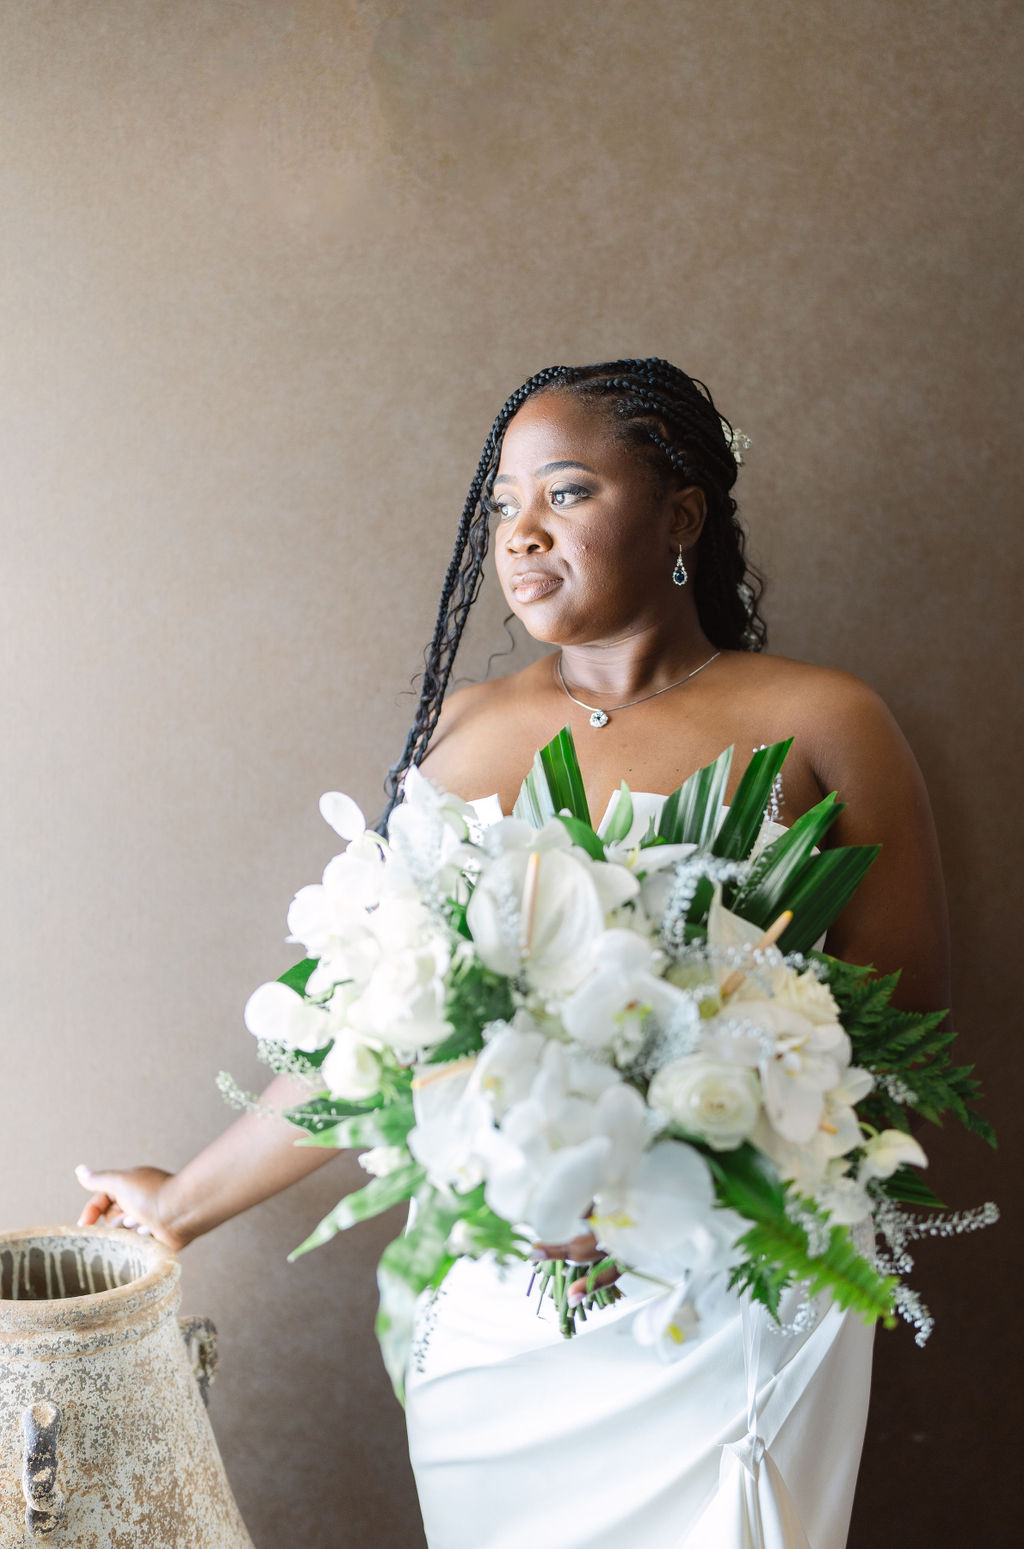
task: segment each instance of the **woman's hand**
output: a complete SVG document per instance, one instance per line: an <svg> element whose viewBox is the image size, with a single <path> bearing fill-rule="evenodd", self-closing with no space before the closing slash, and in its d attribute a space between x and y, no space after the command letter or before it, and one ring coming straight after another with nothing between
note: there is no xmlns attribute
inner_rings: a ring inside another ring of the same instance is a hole
<svg viewBox="0 0 1024 1549"><path fill-rule="evenodd" d="M121 1171L116 1170L95 1172L81 1164L75 1171L79 1183L92 1192L79 1217L78 1225L90 1226L99 1222L111 1226L121 1226L155 1238L176 1252L191 1239L168 1223L163 1205L166 1184L173 1175L161 1169L143 1166Z"/></svg>
<svg viewBox="0 0 1024 1549"><path fill-rule="evenodd" d="M594 1234L586 1233L564 1244L554 1244L540 1243L534 1244L534 1256L543 1259L560 1259L575 1264L594 1264L608 1255L599 1247ZM572 1308L581 1304L588 1289L588 1276L584 1275L571 1282L568 1291L568 1303ZM593 1288L611 1286L619 1277L619 1270L613 1266L601 1271L594 1279Z"/></svg>

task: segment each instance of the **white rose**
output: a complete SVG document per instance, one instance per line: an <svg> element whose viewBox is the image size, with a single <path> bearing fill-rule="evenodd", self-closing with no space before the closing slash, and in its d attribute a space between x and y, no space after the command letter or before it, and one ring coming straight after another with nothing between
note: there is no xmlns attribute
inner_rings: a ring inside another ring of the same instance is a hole
<svg viewBox="0 0 1024 1549"><path fill-rule="evenodd" d="M833 1024L839 1022L839 1009L830 990L811 970L800 974L788 969L784 973L774 978L772 986L776 1000L798 1012L815 1025Z"/></svg>
<svg viewBox="0 0 1024 1549"><path fill-rule="evenodd" d="M698 1056L671 1061L658 1071L649 1088L648 1103L661 1110L688 1132L703 1139L715 1150L733 1149L750 1136L757 1121L761 1097L759 1083L754 1071Z"/></svg>

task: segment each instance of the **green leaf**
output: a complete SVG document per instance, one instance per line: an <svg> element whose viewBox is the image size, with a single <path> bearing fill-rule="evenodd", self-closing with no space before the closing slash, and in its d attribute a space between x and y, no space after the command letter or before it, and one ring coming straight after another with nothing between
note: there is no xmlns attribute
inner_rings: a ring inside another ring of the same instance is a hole
<svg viewBox="0 0 1024 1549"><path fill-rule="evenodd" d="M511 987L507 977L490 971L476 958L459 962L450 975L446 996L445 1013L453 1031L430 1054L427 1063L444 1063L479 1051L484 1046L480 1030L490 1022L510 1019L514 1010Z"/></svg>
<svg viewBox="0 0 1024 1549"><path fill-rule="evenodd" d="M351 1102L326 1095L311 1099L285 1112L284 1117L294 1124L315 1134L332 1127L341 1119L365 1114L382 1106L384 1099L379 1093L359 1102Z"/></svg>
<svg viewBox="0 0 1024 1549"><path fill-rule="evenodd" d="M662 810L658 828L658 835L667 843L692 843L703 849L710 844L718 824L734 751L730 746L713 763L698 770L668 797Z"/></svg>
<svg viewBox="0 0 1024 1549"><path fill-rule="evenodd" d="M297 963L280 975L278 981L300 994L304 994L309 978L318 963L318 959L308 958Z"/></svg>
<svg viewBox="0 0 1024 1549"><path fill-rule="evenodd" d="M914 1169L908 1166L901 1166L888 1178L879 1183L880 1190L890 1198L900 1202L923 1208L946 1208L944 1203Z"/></svg>
<svg viewBox="0 0 1024 1549"><path fill-rule="evenodd" d="M571 729L566 725L547 745L536 752L531 770L524 781L514 808L514 816L540 827L566 809L572 816L590 825L589 808Z"/></svg>
<svg viewBox="0 0 1024 1549"><path fill-rule="evenodd" d="M372 1218L413 1195L425 1178L425 1169L418 1164L411 1162L382 1177L373 1178L365 1187L345 1197L319 1224L311 1235L288 1255L290 1262L316 1247L321 1246L337 1234L364 1220Z"/></svg>
<svg viewBox="0 0 1024 1549"><path fill-rule="evenodd" d="M385 1365L399 1401L404 1404L404 1386L415 1323L418 1299L424 1290L440 1285L454 1261L446 1246L452 1226L461 1214L460 1208L447 1203L432 1189L425 1189L417 1197L414 1224L384 1250L377 1272L380 1301L375 1327Z"/></svg>
<svg viewBox="0 0 1024 1549"><path fill-rule="evenodd" d="M340 1119L333 1125L299 1140L295 1143L302 1146L322 1146L340 1149L402 1144L415 1123L412 1103L396 1102L363 1114Z"/></svg>
<svg viewBox="0 0 1024 1549"><path fill-rule="evenodd" d="M633 820L633 805L630 791L624 779L620 785L618 798L612 816L602 837L605 844L617 843L625 838L631 828Z"/></svg>
<svg viewBox="0 0 1024 1549"><path fill-rule="evenodd" d="M711 845L712 853L722 859L741 860L748 855L759 833L771 796L773 785L794 739L790 738L755 752L747 765L722 824Z"/></svg>
<svg viewBox="0 0 1024 1549"><path fill-rule="evenodd" d="M796 882L785 894L783 906L793 911L794 917L778 941L781 952L807 952L840 914L855 892L867 871L880 852L879 845L828 850L808 861Z"/></svg>
<svg viewBox="0 0 1024 1549"><path fill-rule="evenodd" d="M798 1200L800 1211L817 1219L827 1236L824 1252L811 1254L806 1228L786 1212L789 1193L765 1158L747 1143L731 1152L702 1151L714 1177L719 1201L755 1223L736 1243L750 1261L734 1270L730 1283L746 1288L776 1316L783 1289L802 1280L810 1282L810 1295L827 1289L841 1307L853 1309L872 1322L881 1319L888 1327L893 1324L892 1293L897 1281L881 1275L855 1250L846 1227L828 1227L826 1216L807 1200Z"/></svg>
<svg viewBox="0 0 1024 1549"><path fill-rule="evenodd" d="M767 928L789 904L785 900L830 826L844 809L833 793L802 816L784 833L766 847L756 862L747 884L736 894L729 907L754 924Z"/></svg>
<svg viewBox="0 0 1024 1549"><path fill-rule="evenodd" d="M593 860L605 861L604 843L589 824L563 813L558 816L575 844L585 850Z"/></svg>

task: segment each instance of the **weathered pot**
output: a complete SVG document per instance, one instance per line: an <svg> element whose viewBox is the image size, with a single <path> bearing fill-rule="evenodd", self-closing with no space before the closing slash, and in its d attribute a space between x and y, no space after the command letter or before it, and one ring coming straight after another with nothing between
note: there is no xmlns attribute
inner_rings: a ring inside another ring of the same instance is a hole
<svg viewBox="0 0 1024 1549"><path fill-rule="evenodd" d="M153 1240L121 1229L55 1227L0 1235L0 1549L27 1549L47 1544L56 1549L253 1549L233 1498L206 1413L204 1397L216 1363L216 1333L207 1319L178 1319L180 1267L175 1255Z"/></svg>

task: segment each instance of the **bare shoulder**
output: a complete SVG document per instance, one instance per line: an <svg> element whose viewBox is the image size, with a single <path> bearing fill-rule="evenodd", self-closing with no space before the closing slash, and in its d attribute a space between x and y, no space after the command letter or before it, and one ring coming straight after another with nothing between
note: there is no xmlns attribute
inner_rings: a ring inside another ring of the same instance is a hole
<svg viewBox="0 0 1024 1549"><path fill-rule="evenodd" d="M440 785L469 798L491 793L514 748L531 734L523 725L530 722L539 688L551 675L544 658L504 678L465 687L447 696L427 754L421 765L423 772Z"/></svg>
<svg viewBox="0 0 1024 1549"><path fill-rule="evenodd" d="M732 653L727 664L736 695L761 703L777 739L793 734L819 780L829 784L835 774L858 763L909 751L895 720L881 696L866 682L843 670L766 654Z"/></svg>

